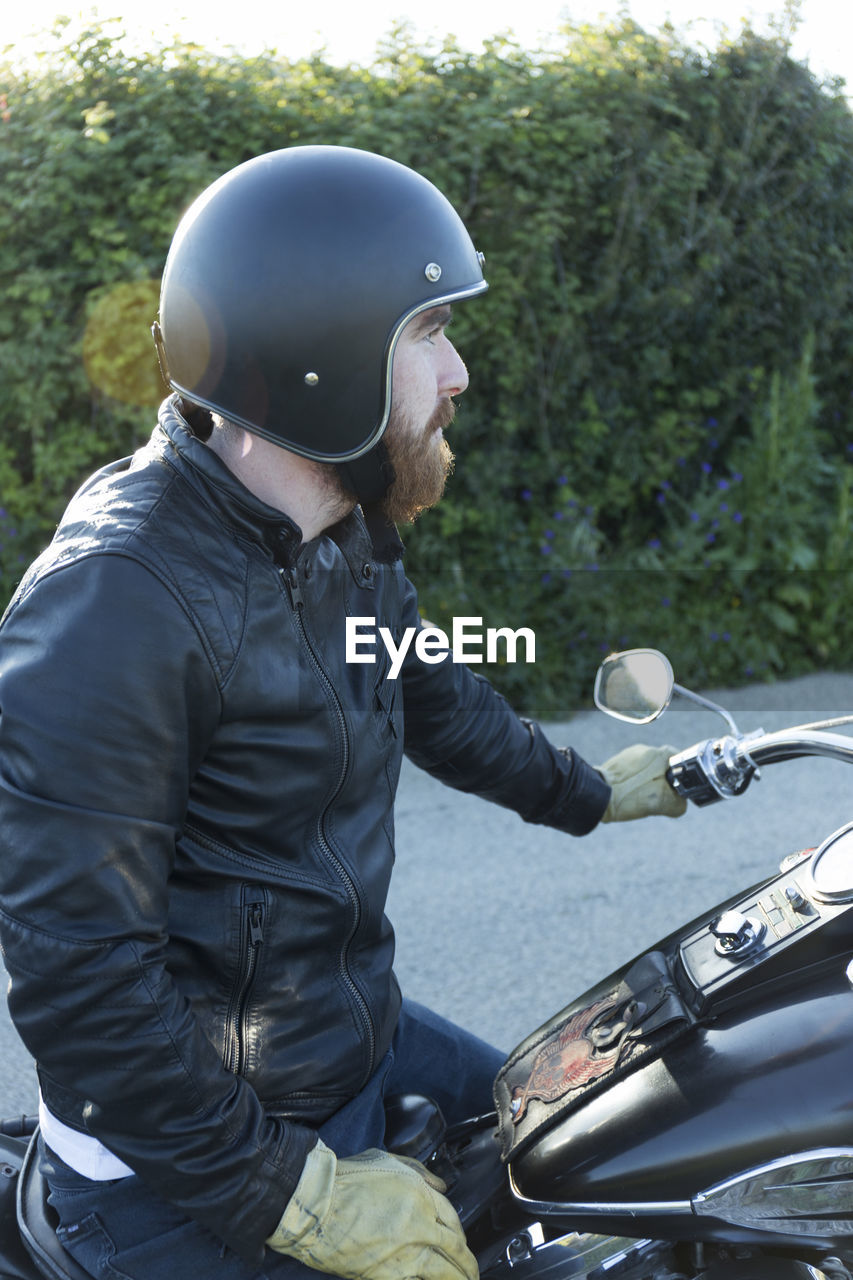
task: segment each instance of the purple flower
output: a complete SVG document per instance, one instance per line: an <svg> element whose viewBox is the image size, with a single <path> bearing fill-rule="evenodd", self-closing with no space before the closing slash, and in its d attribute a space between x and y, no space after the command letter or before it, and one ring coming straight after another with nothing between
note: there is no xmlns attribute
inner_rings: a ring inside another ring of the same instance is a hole
<svg viewBox="0 0 853 1280"><path fill-rule="evenodd" d="M557 521L563 520L565 514L561 511L555 511L553 514L553 518Z"/></svg>
<svg viewBox="0 0 853 1280"><path fill-rule="evenodd" d="M693 510L690 514L691 521L695 523L699 521L699 513Z"/></svg>
<svg viewBox="0 0 853 1280"><path fill-rule="evenodd" d="M742 473L736 472L732 476L732 480L734 483L738 483L742 481L743 477Z"/></svg>
<svg viewBox="0 0 853 1280"><path fill-rule="evenodd" d="M551 582L552 575L549 573L545 573L541 575L541 581L543 584L547 584Z"/></svg>
<svg viewBox="0 0 853 1280"><path fill-rule="evenodd" d="M706 421L708 427L714 428L718 426L718 420L714 417L709 417Z"/></svg>
<svg viewBox="0 0 853 1280"><path fill-rule="evenodd" d="M532 491L528 488L522 489L522 490L520 495L523 501L527 502L531 500L532 496Z"/></svg>
<svg viewBox="0 0 853 1280"><path fill-rule="evenodd" d="M734 513L732 518L735 523L741 523L743 519L742 513L738 511Z"/></svg>
<svg viewBox="0 0 853 1280"><path fill-rule="evenodd" d="M544 532L544 537L549 540L554 539L554 531L549 529Z"/></svg>
<svg viewBox="0 0 853 1280"><path fill-rule="evenodd" d="M729 486L729 481L725 479L720 479L717 483L718 489L723 491L728 490Z"/></svg>
<svg viewBox="0 0 853 1280"><path fill-rule="evenodd" d="M661 600L661 605L665 608L670 607L671 601L669 597L663 597Z"/></svg>
<svg viewBox="0 0 853 1280"><path fill-rule="evenodd" d="M666 502L666 496L663 492L659 492L656 496L656 500L659 505L664 505Z"/></svg>
<svg viewBox="0 0 853 1280"><path fill-rule="evenodd" d="M712 465L707 461L702 463L702 470L705 475L709 475L712 470Z"/></svg>
<svg viewBox="0 0 853 1280"><path fill-rule="evenodd" d="M552 548L549 544L545 544L540 547L540 551L542 555L547 555L551 553Z"/></svg>
<svg viewBox="0 0 853 1280"><path fill-rule="evenodd" d="M566 475L561 475L558 479L558 485L564 486L568 484L568 479Z"/></svg>
<svg viewBox="0 0 853 1280"><path fill-rule="evenodd" d="M649 540L647 545L651 548L660 548L661 544L661 540L656 537Z"/></svg>

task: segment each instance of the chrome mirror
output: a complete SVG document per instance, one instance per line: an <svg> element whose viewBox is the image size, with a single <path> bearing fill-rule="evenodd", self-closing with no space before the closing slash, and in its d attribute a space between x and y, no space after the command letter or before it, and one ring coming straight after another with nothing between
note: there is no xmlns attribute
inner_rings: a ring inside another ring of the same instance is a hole
<svg viewBox="0 0 853 1280"><path fill-rule="evenodd" d="M608 656L598 669L594 689L594 700L597 707L614 717L638 724L648 723L658 718L669 705L675 686L671 664L664 654L655 649L635 649Z"/></svg>

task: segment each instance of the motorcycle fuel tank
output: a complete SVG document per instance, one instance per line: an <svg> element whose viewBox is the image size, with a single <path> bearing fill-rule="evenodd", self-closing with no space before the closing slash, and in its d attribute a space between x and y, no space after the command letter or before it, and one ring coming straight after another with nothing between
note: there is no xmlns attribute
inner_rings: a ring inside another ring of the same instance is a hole
<svg viewBox="0 0 853 1280"><path fill-rule="evenodd" d="M839 867L846 859L836 843L843 832L829 839L814 856L790 859L779 876L715 910L662 943L682 996L697 1020L684 1034L633 1070L578 1101L510 1159L513 1193L534 1213L593 1230L684 1237L687 1223L692 1238L774 1242L783 1245L794 1235L818 1246L853 1242L853 988L847 971L853 944L853 874L849 894L840 887ZM832 892L820 891L821 866L831 867ZM589 993L590 1007L600 996L606 982Z"/></svg>

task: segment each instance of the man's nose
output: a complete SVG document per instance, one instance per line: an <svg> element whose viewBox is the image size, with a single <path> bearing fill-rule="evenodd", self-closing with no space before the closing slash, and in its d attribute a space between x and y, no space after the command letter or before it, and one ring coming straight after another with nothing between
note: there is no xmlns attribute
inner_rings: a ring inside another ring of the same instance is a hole
<svg viewBox="0 0 853 1280"><path fill-rule="evenodd" d="M467 369L462 359L449 339L447 343L448 351L448 358L444 369L441 389L444 395L453 396L463 393L467 388L469 381Z"/></svg>

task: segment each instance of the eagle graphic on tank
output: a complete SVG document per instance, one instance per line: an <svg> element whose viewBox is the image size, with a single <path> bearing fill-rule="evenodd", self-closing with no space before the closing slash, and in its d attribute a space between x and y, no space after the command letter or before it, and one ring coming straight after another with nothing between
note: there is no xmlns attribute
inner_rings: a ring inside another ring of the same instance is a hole
<svg viewBox="0 0 853 1280"><path fill-rule="evenodd" d="M512 1120L515 1125L523 1118L532 1099L550 1103L597 1079L613 1069L626 1049L626 1039L643 1007L633 1000L626 1003L609 997L601 1000L575 1014L546 1040L536 1054L527 1082L513 1089L511 1105ZM621 1007L621 1015L616 1022L607 1022Z"/></svg>

